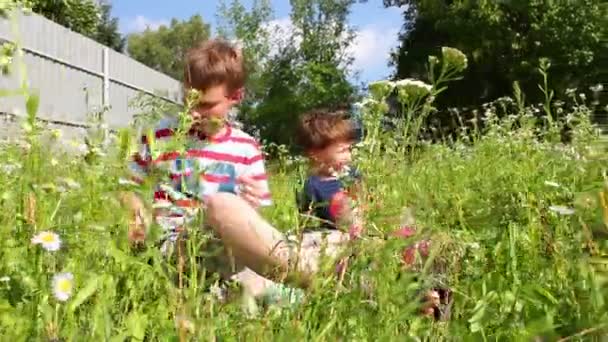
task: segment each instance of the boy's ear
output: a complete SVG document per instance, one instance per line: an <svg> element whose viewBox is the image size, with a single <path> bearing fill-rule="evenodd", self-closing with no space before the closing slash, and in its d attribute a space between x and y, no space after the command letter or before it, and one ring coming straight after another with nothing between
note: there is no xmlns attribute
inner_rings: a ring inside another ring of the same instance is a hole
<svg viewBox="0 0 608 342"><path fill-rule="evenodd" d="M240 88L235 91L229 96L229 99L237 103L242 101L244 97L244 88Z"/></svg>

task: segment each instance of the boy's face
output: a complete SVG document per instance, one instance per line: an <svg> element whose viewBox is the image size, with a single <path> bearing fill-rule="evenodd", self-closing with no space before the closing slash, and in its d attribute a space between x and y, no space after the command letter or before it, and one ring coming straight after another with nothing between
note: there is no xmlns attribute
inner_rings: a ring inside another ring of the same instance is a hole
<svg viewBox="0 0 608 342"><path fill-rule="evenodd" d="M338 142L331 144L325 148L312 153L313 160L322 167L336 171L342 170L346 166L350 164L352 160L352 156L351 152L352 142Z"/></svg>
<svg viewBox="0 0 608 342"><path fill-rule="evenodd" d="M232 107L241 101L242 94L242 90L238 90L231 94L229 94L226 85L218 85L217 86L213 86L201 93L199 102L191 111L192 118L198 123L204 123L209 119L217 119L224 121Z"/></svg>

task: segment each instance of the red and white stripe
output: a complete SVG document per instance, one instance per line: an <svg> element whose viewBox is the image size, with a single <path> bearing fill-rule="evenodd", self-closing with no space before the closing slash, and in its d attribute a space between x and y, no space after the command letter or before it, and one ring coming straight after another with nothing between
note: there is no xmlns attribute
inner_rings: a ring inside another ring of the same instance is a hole
<svg viewBox="0 0 608 342"><path fill-rule="evenodd" d="M227 126L226 133L213 139L205 140L194 134L188 136L184 160L188 160L195 165L197 170L211 170L219 163L229 164L233 166L237 178L241 176L248 176L259 182L266 192L262 197L262 205L271 205L271 197L268 182L268 177L265 171L263 154L257 141L243 131ZM183 172L177 169L175 161L180 155L178 151L165 152L153 158L150 152L150 145L147 137L142 135L140 151L134 154L130 165L133 174L132 176L140 181L146 175L150 168L160 169L167 172L170 178L176 183L184 178L195 177L200 177L198 184L200 188L193 190L199 194L199 200L216 192L221 184L229 181L229 176L207 172L197 175L190 168ZM163 121L154 133L155 145L161 147L176 133L171 128L171 121ZM161 199L161 194L156 193L155 199L165 201L171 201L174 205L178 205L177 201L165 196ZM193 203L186 203L187 207Z"/></svg>

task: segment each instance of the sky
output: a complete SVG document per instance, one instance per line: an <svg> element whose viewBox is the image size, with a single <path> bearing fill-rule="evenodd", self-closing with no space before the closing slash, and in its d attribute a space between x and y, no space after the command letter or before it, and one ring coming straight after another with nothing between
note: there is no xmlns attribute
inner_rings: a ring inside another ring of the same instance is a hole
<svg viewBox="0 0 608 342"><path fill-rule="evenodd" d="M366 82L386 78L392 73L388 63L389 52L397 46L397 36L402 24L401 11L397 8L384 8L381 0L368 0L368 2L354 5L348 22L357 30L357 36L352 48L352 53L354 58L353 71L360 71L359 78L355 81ZM163 24L168 24L172 18L187 19L191 16L198 13L203 17L204 21L212 25L212 29L216 28L216 11L220 0L112 0L113 15L119 18L121 32L125 34L144 30L148 26L155 28ZM283 25L289 22L290 5L288 0L271 0L274 12L274 22ZM242 0L246 6L250 6L251 0Z"/></svg>

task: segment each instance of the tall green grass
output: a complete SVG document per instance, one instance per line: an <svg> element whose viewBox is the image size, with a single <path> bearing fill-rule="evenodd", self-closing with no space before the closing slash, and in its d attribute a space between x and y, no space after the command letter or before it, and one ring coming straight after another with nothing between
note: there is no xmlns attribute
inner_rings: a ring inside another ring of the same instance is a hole
<svg viewBox="0 0 608 342"><path fill-rule="evenodd" d="M83 157L47 153L49 146L34 142L2 148L0 231L3 237L0 243L0 335L3 339L34 340L57 337L69 340L121 340L128 339L166 340L179 337L176 320L186 319L193 339L240 339L399 340L407 337L418 338L528 340L534 336L545 336L551 340L587 331L586 337L602 335L608 320L605 256L607 228L604 215L607 208L600 195L606 193L604 147L583 112L571 117L574 123L570 145L549 142L522 121L535 119L524 115L490 123L485 135L467 136L453 143L426 145L411 159L400 155L397 147L387 143L381 155L359 157L373 203L368 204L369 233L377 235L397 228L403 206L413 206L424 236L430 236L437 251L428 274L415 278L400 266L400 252L407 241L391 240L384 245L363 242L342 286L332 277L320 277L299 307L266 310L253 319L242 311L238 301L221 305L208 294L207 287L214 277L192 270L185 277L192 277L181 290L175 278L175 264L164 261L152 243L142 251L132 251L126 242L127 215L115 197L124 168L122 161L112 152L95 163L87 163ZM281 229L290 229L298 225L293 189L298 179L297 172L277 169L271 177L276 206L265 214ZM418 291L437 282L448 285L455 292L450 321L436 323L416 313ZM51 278L58 272L72 272L76 284L72 295L65 303L54 299ZM30 242L33 236L44 229L58 233L64 243L58 252L49 252ZM198 236L187 254L193 256L204 237ZM373 287L361 285L361 276Z"/></svg>

